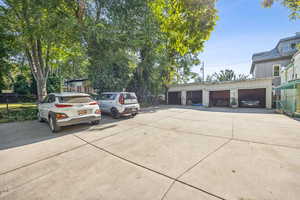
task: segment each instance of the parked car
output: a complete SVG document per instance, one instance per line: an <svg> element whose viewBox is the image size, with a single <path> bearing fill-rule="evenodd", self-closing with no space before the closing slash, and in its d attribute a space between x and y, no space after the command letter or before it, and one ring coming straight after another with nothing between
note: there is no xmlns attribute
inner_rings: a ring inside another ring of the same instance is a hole
<svg viewBox="0 0 300 200"><path fill-rule="evenodd" d="M239 106L244 107L259 107L260 105L260 101L258 100L243 100L239 103L242 104Z"/></svg>
<svg viewBox="0 0 300 200"><path fill-rule="evenodd" d="M98 103L91 98L88 94L80 93L50 93L38 106L38 118L40 122L47 121L52 132L58 132L62 126L66 126L75 124L91 122L93 124L99 124L101 117L101 112L99 108Z"/></svg>
<svg viewBox="0 0 300 200"><path fill-rule="evenodd" d="M134 117L138 113L140 109L140 105L139 104L136 96L135 93L129 92L104 92L106 93L102 93L98 99L98 102L100 106L102 112L109 113L115 118L118 118L123 115L130 115Z"/></svg>

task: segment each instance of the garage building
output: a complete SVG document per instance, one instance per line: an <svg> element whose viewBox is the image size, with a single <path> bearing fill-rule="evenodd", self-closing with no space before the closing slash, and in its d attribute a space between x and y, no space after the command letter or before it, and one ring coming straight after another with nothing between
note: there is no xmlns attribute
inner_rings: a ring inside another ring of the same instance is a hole
<svg viewBox="0 0 300 200"><path fill-rule="evenodd" d="M231 81L211 83L194 83L174 85L169 85L168 96L168 104L185 105L189 105L200 104L207 107L230 107L235 101L237 106L242 107L269 108L271 108L272 104L272 78L265 78L263 79L256 79L236 81Z"/></svg>

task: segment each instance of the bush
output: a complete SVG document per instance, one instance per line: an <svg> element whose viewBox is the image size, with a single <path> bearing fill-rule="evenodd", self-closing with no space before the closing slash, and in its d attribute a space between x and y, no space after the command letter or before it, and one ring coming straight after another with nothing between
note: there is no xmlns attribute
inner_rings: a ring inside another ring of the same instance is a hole
<svg viewBox="0 0 300 200"><path fill-rule="evenodd" d="M30 85L28 81L25 76L21 75L17 75L15 83L14 82L13 86L15 93L23 95L26 95L31 93L31 90Z"/></svg>
<svg viewBox="0 0 300 200"><path fill-rule="evenodd" d="M237 104L236 98L231 98L231 105L236 106L234 105L238 105Z"/></svg>
<svg viewBox="0 0 300 200"><path fill-rule="evenodd" d="M47 82L47 92L49 93L60 92L61 90L61 82L59 76L53 75L51 76L49 76Z"/></svg>
<svg viewBox="0 0 300 200"><path fill-rule="evenodd" d="M25 108L9 109L9 112L7 113L6 109L0 109L0 123L10 122L19 121L32 120L36 120L37 118L37 113L38 111L36 107L27 107Z"/></svg>

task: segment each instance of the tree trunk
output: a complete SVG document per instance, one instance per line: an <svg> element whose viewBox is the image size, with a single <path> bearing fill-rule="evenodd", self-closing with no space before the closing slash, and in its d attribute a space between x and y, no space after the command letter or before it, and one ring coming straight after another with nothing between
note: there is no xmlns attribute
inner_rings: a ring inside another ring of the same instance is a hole
<svg viewBox="0 0 300 200"><path fill-rule="evenodd" d="M48 60L49 44L47 47L47 51L44 60L42 52L41 41L39 40L33 40L31 44L27 46L26 51L26 55L33 75L36 81L37 85L37 89L38 101L41 102L47 94L47 90L46 90L48 75L49 73Z"/></svg>
<svg viewBox="0 0 300 200"><path fill-rule="evenodd" d="M40 102L44 99L47 94L46 83L48 81L38 79L37 81L36 79L37 85L37 89L38 101Z"/></svg>
<svg viewBox="0 0 300 200"><path fill-rule="evenodd" d="M168 86L165 85L164 87L165 91L165 104L168 105Z"/></svg>

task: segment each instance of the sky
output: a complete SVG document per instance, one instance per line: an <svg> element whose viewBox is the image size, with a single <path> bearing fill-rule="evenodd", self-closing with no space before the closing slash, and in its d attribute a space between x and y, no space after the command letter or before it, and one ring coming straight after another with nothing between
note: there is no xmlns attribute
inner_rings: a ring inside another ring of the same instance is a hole
<svg viewBox="0 0 300 200"><path fill-rule="evenodd" d="M270 8L264 8L260 5L262 0L219 0L217 3L218 14L219 18L210 38L205 44L204 52L199 55L200 60L205 62L205 77L209 74L225 69L232 69L239 74L249 74L250 70L252 54L273 49L281 38L292 36L297 32L300 32L300 20L294 21L289 19L289 10L281 5L280 3L276 3ZM198 66L193 67L193 71L199 73L200 67Z"/></svg>

